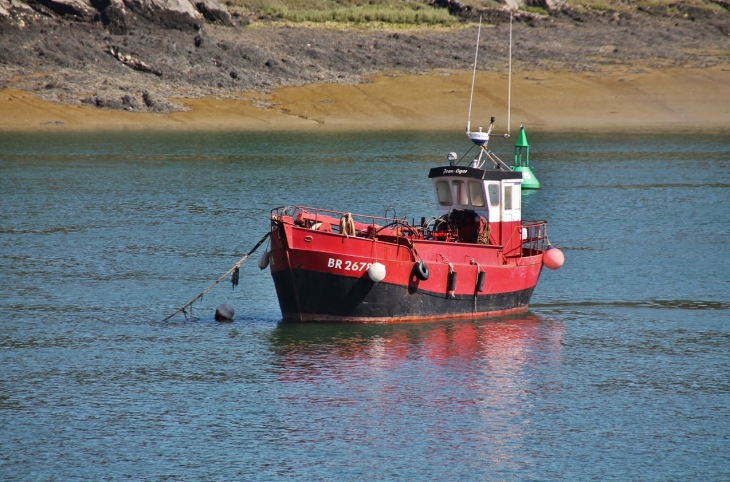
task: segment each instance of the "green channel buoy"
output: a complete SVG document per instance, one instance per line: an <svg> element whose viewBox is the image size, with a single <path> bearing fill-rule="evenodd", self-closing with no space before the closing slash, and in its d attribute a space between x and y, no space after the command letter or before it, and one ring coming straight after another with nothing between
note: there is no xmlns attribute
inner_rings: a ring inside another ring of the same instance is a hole
<svg viewBox="0 0 730 482"><path fill-rule="evenodd" d="M517 141L515 145L514 156L514 164L511 169L514 171L521 172L523 177L522 188L525 189L540 189L540 184L538 180L535 176L529 164L529 155L530 147L526 137L524 128L521 124Z"/></svg>

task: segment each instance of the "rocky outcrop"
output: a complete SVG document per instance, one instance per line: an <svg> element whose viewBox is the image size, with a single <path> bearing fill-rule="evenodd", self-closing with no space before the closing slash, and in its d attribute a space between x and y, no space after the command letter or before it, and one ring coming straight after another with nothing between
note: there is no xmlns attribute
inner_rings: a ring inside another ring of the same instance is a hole
<svg viewBox="0 0 730 482"><path fill-rule="evenodd" d="M141 12L162 11L169 11L188 15L192 18L198 18L202 17L201 13L194 7L190 1L186 0L124 0L126 5L133 10Z"/></svg>
<svg viewBox="0 0 730 482"><path fill-rule="evenodd" d="M524 11L525 7L538 7L550 12L559 10L566 5L566 0L499 0L505 6L501 8L478 7L465 3L463 3L458 0L431 0L431 4L437 7L446 8L450 14L458 16L462 18L470 18L472 19L482 17L491 23L495 22L497 23L504 18L509 18L510 10L520 17L529 17L533 14Z"/></svg>
<svg viewBox="0 0 730 482"><path fill-rule="evenodd" d="M112 34L125 34L128 30L127 23L128 13L123 0L91 0L96 9L99 11L100 19L107 27Z"/></svg>
<svg viewBox="0 0 730 482"><path fill-rule="evenodd" d="M81 99L79 104L102 109L117 110L124 110L132 112L143 112L168 113L187 109L170 101L160 95L150 91L145 91L141 93L137 92L120 94L108 92L98 92Z"/></svg>
<svg viewBox="0 0 730 482"><path fill-rule="evenodd" d="M510 9L515 10L519 8L532 7L539 7L549 12L552 11L557 10L566 5L566 0L504 0L504 2Z"/></svg>
<svg viewBox="0 0 730 482"><path fill-rule="evenodd" d="M137 58L129 54L124 54L119 47L111 46L108 51L112 56L127 66L135 70L146 73L151 73L160 77L163 73Z"/></svg>
<svg viewBox="0 0 730 482"><path fill-rule="evenodd" d="M189 0L123 0L128 11L152 23L164 28L178 29L183 30L191 30L199 28L200 24L203 20L203 16L192 4ZM124 18L128 24L130 15Z"/></svg>
<svg viewBox="0 0 730 482"><path fill-rule="evenodd" d="M23 2L16 0L0 0L0 21L5 21L18 27L24 27L27 20L40 16L40 14Z"/></svg>
<svg viewBox="0 0 730 482"><path fill-rule="evenodd" d="M232 20L231 15L226 7L217 0L193 0L193 3L197 9L208 21L220 23L226 25L232 25Z"/></svg>
<svg viewBox="0 0 730 482"><path fill-rule="evenodd" d="M69 16L76 17L83 20L93 20L97 13L96 9L90 4L89 0L26 0L26 3L36 10L49 15Z"/></svg>
<svg viewBox="0 0 730 482"><path fill-rule="evenodd" d="M204 20L232 26L232 16L224 5L217 0L143 0L0 0L0 22L5 21L20 27L24 26L26 21L40 14L44 16L70 18L85 22L100 20L109 27L111 33L122 34L128 30L128 26L140 17L164 28L184 29L198 29Z"/></svg>

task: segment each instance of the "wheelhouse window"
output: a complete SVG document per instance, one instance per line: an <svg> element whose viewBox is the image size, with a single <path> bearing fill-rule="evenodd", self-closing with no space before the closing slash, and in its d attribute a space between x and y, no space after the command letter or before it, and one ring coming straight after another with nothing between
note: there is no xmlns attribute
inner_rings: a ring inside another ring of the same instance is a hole
<svg viewBox="0 0 730 482"><path fill-rule="evenodd" d="M475 207L482 207L485 205L484 196L482 188L482 183L475 181L469 181L468 183L471 205Z"/></svg>
<svg viewBox="0 0 730 482"><path fill-rule="evenodd" d="M454 197L456 198L457 203L464 206L468 206L469 202L468 193L466 189L465 182L458 180L453 180L452 183Z"/></svg>
<svg viewBox="0 0 730 482"><path fill-rule="evenodd" d="M488 184L488 191L489 201L491 206L498 206L500 202L499 184Z"/></svg>
<svg viewBox="0 0 730 482"><path fill-rule="evenodd" d="M439 205L444 206L450 206L453 204L451 195L451 191L449 185L447 181L436 181L436 189Z"/></svg>
<svg viewBox="0 0 730 482"><path fill-rule="evenodd" d="M504 187L504 208L505 210L509 210L513 209L512 200L512 185L508 185Z"/></svg>

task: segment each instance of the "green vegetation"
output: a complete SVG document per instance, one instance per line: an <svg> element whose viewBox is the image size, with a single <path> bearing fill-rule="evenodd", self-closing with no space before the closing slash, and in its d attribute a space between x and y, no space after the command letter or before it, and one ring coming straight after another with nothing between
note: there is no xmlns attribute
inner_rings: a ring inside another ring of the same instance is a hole
<svg viewBox="0 0 730 482"><path fill-rule="evenodd" d="M541 15L546 15L549 13L548 12L545 8L541 7L533 6L527 6L526 8L525 6L525 11L536 14Z"/></svg>
<svg viewBox="0 0 730 482"><path fill-rule="evenodd" d="M581 9L589 8L595 10L602 10L604 11L611 10L620 12L633 10L639 7L655 9L662 8L670 12L679 12L678 6L692 6L711 9L719 7L709 0L588 0L572 1L568 0L568 5Z"/></svg>
<svg viewBox="0 0 730 482"><path fill-rule="evenodd" d="M361 24L374 22L392 24L419 25L451 25L459 20L455 17L450 15L446 9L437 8L420 1L379 0L266 0L226 0L227 6L232 9L277 18L294 22L306 22L323 23L328 22Z"/></svg>
<svg viewBox="0 0 730 482"><path fill-rule="evenodd" d="M274 16L295 22L326 22L359 23L378 22L395 24L432 25L442 25L454 23L457 19L449 14L445 9L438 9L430 7L419 9L392 8L375 6L344 7L330 10L312 10L290 11L286 9L279 9Z"/></svg>
<svg viewBox="0 0 730 482"><path fill-rule="evenodd" d="M357 25L370 24L445 26L450 26L459 22L459 18L449 14L448 9L435 7L426 0L224 0L229 9L243 13L264 16L299 23L305 22L335 24L353 24ZM581 9L628 11L641 7L666 9L667 12L676 12L679 5L689 5L706 8L717 8L710 0L567 0L570 6ZM499 0L461 0L462 4L471 6L477 9L504 8L504 4ZM549 14L543 7L528 6L521 10L541 15Z"/></svg>

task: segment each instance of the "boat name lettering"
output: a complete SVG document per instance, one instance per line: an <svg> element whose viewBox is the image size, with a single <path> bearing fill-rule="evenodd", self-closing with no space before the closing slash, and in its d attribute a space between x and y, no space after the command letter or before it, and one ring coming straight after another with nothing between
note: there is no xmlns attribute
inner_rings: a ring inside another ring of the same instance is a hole
<svg viewBox="0 0 730 482"><path fill-rule="evenodd" d="M360 262L333 258L329 258L327 266L330 268L341 269L348 271L363 271L371 266L371 263Z"/></svg>
<svg viewBox="0 0 730 482"><path fill-rule="evenodd" d="M443 174L463 174L467 173L467 170L465 169L444 169Z"/></svg>

